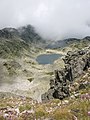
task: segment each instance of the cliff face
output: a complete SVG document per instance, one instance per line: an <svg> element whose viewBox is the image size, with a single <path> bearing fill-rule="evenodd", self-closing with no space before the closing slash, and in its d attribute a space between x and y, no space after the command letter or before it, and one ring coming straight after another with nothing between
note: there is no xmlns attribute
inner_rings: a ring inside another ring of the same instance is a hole
<svg viewBox="0 0 90 120"><path fill-rule="evenodd" d="M71 83L77 78L79 78L84 72L86 70L90 67L90 47L86 48L87 49L72 52L68 52L64 59L63 59L65 64L65 68L61 70L56 70L55 73L55 79L50 80L50 89L46 93L42 95L42 101L46 101L54 98L61 99L61 100L65 98L66 97L70 96L69 88L70 84Z"/></svg>

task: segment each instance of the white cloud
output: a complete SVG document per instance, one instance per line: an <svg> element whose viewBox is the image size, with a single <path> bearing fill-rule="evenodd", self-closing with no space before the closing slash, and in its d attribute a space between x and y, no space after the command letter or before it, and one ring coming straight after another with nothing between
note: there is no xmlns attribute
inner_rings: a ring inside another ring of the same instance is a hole
<svg viewBox="0 0 90 120"><path fill-rule="evenodd" d="M90 0L0 0L0 28L11 26L16 27L28 24L30 24L34 25L39 33L44 37L50 39L63 39L69 37L84 37L88 35L90 35Z"/></svg>

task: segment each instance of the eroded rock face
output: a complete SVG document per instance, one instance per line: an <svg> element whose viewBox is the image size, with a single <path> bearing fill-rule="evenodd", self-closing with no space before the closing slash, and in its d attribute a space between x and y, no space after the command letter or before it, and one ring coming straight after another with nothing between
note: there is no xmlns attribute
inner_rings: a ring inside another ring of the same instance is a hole
<svg viewBox="0 0 90 120"><path fill-rule="evenodd" d="M65 68L61 70L55 70L55 79L50 80L50 89L47 91L49 92L47 92L41 96L42 100L42 101L46 101L54 98L62 100L63 99L66 97L70 96L69 89L70 83L72 83L74 79L75 80L77 78L78 78L82 75L84 71L88 69L90 66L90 47L87 48L83 50L71 52L68 52L64 59L63 59L65 64Z"/></svg>

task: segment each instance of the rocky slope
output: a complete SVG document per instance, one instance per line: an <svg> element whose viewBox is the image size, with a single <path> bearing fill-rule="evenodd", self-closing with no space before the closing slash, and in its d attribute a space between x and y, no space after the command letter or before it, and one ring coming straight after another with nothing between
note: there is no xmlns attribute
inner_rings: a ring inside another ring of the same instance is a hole
<svg viewBox="0 0 90 120"><path fill-rule="evenodd" d="M0 92L9 92L15 94L26 96L31 97L40 101L41 99L41 94L48 90L49 84L49 80L51 77L53 73L53 67L55 70L57 66L58 68L58 64L48 65L39 65L36 60L37 55L44 53L47 54L45 49L44 49L47 44L45 42L36 32L32 26L28 25L29 26L22 27L17 29L13 28L5 28L1 30L0 31Z"/></svg>
<svg viewBox="0 0 90 120"><path fill-rule="evenodd" d="M65 68L61 70L55 70L55 79L51 79L50 82L50 88L47 93L43 94L42 96L42 100L45 101L55 98L62 100L63 99L66 97L69 97L70 95L70 90L69 90L71 86L70 85L76 78L80 78L78 77L84 74L83 73L90 67L90 47L87 48L82 50L72 52L68 52L64 59L63 59L65 64ZM80 82L79 88L81 87L85 87L82 82L82 86L81 84ZM89 83L85 83L88 85L90 85L90 82L87 82Z"/></svg>
<svg viewBox="0 0 90 120"><path fill-rule="evenodd" d="M35 60L36 56L41 52L43 51L44 46L42 48L42 46L45 42L36 32L32 26L30 25L16 29L14 28L5 28L1 30L0 31L0 92L10 92L15 94L19 94L20 95L23 91L23 95L25 95L30 94L31 97L30 90L34 88L32 88L30 87L37 86L38 83L36 83L36 85L33 84L35 83L32 83L34 79L39 78L35 76L36 73L36 76L38 72L42 70L42 66L40 70L40 68ZM29 93L26 92L28 92L29 90ZM43 73L44 75L44 72Z"/></svg>

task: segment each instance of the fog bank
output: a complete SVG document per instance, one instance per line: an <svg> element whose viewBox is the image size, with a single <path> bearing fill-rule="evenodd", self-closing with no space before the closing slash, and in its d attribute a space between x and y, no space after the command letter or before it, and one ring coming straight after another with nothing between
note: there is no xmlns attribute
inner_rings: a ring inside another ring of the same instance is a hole
<svg viewBox="0 0 90 120"><path fill-rule="evenodd" d="M44 38L56 40L59 39L63 39L73 37L81 38L86 36L90 35L90 0L0 0L0 28L9 27L18 27L29 24L33 25L36 29Z"/></svg>

